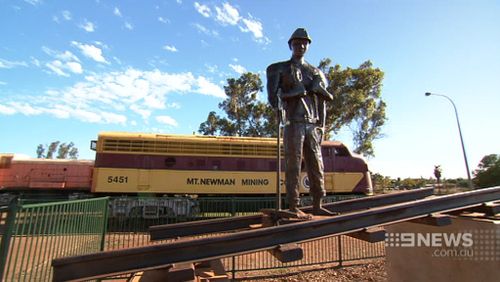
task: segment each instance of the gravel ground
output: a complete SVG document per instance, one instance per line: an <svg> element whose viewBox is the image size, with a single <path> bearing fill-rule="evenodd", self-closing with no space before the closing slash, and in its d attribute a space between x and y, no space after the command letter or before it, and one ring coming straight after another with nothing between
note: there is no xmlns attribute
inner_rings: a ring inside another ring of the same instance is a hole
<svg viewBox="0 0 500 282"><path fill-rule="evenodd" d="M241 273L237 273L237 281L268 282L291 282L314 281L337 281L341 282L356 281L367 281L371 282L376 281L387 281L387 273L385 267L385 259L377 259L359 263L339 267L335 264L327 265L322 265L310 267L302 267L270 270L255 272Z"/></svg>

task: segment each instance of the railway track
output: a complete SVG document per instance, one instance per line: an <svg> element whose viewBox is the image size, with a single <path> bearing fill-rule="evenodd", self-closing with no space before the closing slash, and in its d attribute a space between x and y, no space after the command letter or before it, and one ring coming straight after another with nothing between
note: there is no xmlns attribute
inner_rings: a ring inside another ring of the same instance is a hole
<svg viewBox="0 0 500 282"><path fill-rule="evenodd" d="M327 209L341 214L329 217L315 217L311 220L305 221L282 220L280 225L269 224L279 218L273 218L273 213L264 213L260 215L229 218L150 227L151 240L158 240L211 233L215 233L219 235L207 238L181 239L169 243L63 258L53 259L54 281L80 281L167 267L180 264L215 260L229 256L263 250L273 250L278 258L287 259L286 256L296 256L299 252L293 247L294 243L307 241L327 236L346 234L371 241L374 234L381 234L370 230L394 223L406 221L419 221L438 225L445 224L447 218L445 213L469 209L481 209L490 208L498 213L498 205L486 205L485 203L500 201L500 186L437 197L432 196L432 188L423 189L338 202L325 205ZM304 211L309 211L311 207L304 207Z"/></svg>

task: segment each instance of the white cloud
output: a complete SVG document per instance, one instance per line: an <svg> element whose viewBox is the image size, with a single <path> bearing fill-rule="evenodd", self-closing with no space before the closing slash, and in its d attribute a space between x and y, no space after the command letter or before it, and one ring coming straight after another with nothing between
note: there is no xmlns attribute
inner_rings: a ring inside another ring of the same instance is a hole
<svg viewBox="0 0 500 282"><path fill-rule="evenodd" d="M164 49L171 52L178 52L178 50L175 46L171 45L166 45L162 48Z"/></svg>
<svg viewBox="0 0 500 282"><path fill-rule="evenodd" d="M237 8L226 2L221 5L223 6L215 6L215 15L214 20L220 24L224 26L237 26L242 32L247 33L251 33L255 42L266 44L270 43L270 39L264 36L263 26L262 22L252 16L253 15L248 14L248 17L241 16ZM195 7L198 12L206 17L210 17L211 11L207 6L199 4L195 2ZM200 27L195 25L199 30L206 33L206 31L203 31ZM203 12L208 11L208 14Z"/></svg>
<svg viewBox="0 0 500 282"><path fill-rule="evenodd" d="M200 24L196 23L192 24L199 32L205 34L209 36L217 37L220 34L217 31L213 30L211 30Z"/></svg>
<svg viewBox="0 0 500 282"><path fill-rule="evenodd" d="M103 123L110 124L125 124L127 120L127 117L123 115L119 114L112 113L108 112L101 112L100 114L103 121Z"/></svg>
<svg viewBox="0 0 500 282"><path fill-rule="evenodd" d="M42 0L24 0L24 2L28 3L34 6L38 5L42 3Z"/></svg>
<svg viewBox="0 0 500 282"><path fill-rule="evenodd" d="M37 115L42 113L42 111L41 109L37 107L33 107L33 106L27 103L15 102L13 102L9 105L12 107L18 112L22 112L24 114L29 116L33 115Z"/></svg>
<svg viewBox="0 0 500 282"><path fill-rule="evenodd" d="M37 67L40 67L41 65L40 61L37 59L33 57L29 57L31 58L31 63Z"/></svg>
<svg viewBox="0 0 500 282"><path fill-rule="evenodd" d="M223 25L236 25L240 19L239 11L228 3L224 3L221 7L215 7L216 11L216 18L215 16L216 21Z"/></svg>
<svg viewBox="0 0 500 282"><path fill-rule="evenodd" d="M206 67L208 72L211 73L216 73L218 71L218 67L217 65L213 65L205 64L205 68Z"/></svg>
<svg viewBox="0 0 500 282"><path fill-rule="evenodd" d="M0 114L8 115L12 115L16 113L17 111L11 107L10 106L6 106L2 104L0 104Z"/></svg>
<svg viewBox="0 0 500 282"><path fill-rule="evenodd" d="M28 65L26 62L22 61L11 61L3 59L0 58L0 69L2 68L9 69L21 66L23 67L27 67Z"/></svg>
<svg viewBox="0 0 500 282"><path fill-rule="evenodd" d="M94 32L96 27L94 24L94 23L87 21L89 20L84 19L84 23L83 23L78 26L88 32Z"/></svg>
<svg viewBox="0 0 500 282"><path fill-rule="evenodd" d="M56 105L52 108L47 108L45 109L45 113L55 116L57 118L63 119L67 119L71 116L71 112L72 112L71 108L60 105Z"/></svg>
<svg viewBox="0 0 500 282"><path fill-rule="evenodd" d="M170 21L168 18L164 18L160 16L159 18L158 16L158 21L159 21L166 24L171 22Z"/></svg>
<svg viewBox="0 0 500 282"><path fill-rule="evenodd" d="M170 103L166 105L168 107L166 108L180 109L181 107L181 105L179 103L173 102L171 103Z"/></svg>
<svg viewBox="0 0 500 282"><path fill-rule="evenodd" d="M61 76L69 77L69 74L64 71L67 70L73 73L79 74L83 73L83 69L79 62L62 62L59 60L54 60L54 61L46 63L46 65L45 66L58 75Z"/></svg>
<svg viewBox="0 0 500 282"><path fill-rule="evenodd" d="M177 127L178 125L178 124L176 120L169 116L164 116L164 115L162 116L156 116L156 120L157 122L172 126Z"/></svg>
<svg viewBox="0 0 500 282"><path fill-rule="evenodd" d="M45 53L54 58L54 60L45 64L45 66L54 73L60 76L64 76L66 77L71 76L65 71L69 71L73 73L79 74L83 73L83 69L81 65L78 57L69 51L60 52L49 48L43 45L42 49ZM32 57L32 63L37 66L40 66L40 62L36 59Z"/></svg>
<svg viewBox="0 0 500 282"><path fill-rule="evenodd" d="M62 53L56 53L55 56L57 58L64 61L74 61L79 62L79 61L78 57L73 54L73 53L69 51L65 51Z"/></svg>
<svg viewBox="0 0 500 282"><path fill-rule="evenodd" d="M63 20L68 21L72 20L72 16L71 12L67 10L64 10L60 12L60 14ZM58 15L54 15L52 18L55 22L60 23L60 17Z"/></svg>
<svg viewBox="0 0 500 282"><path fill-rule="evenodd" d="M77 108L73 110L73 112L71 114L78 119L85 122L94 123L99 123L103 121L102 117L96 112L94 112L89 110L85 110Z"/></svg>
<svg viewBox="0 0 500 282"><path fill-rule="evenodd" d="M5 101L6 98L0 97L0 114L9 115L14 114L37 115L45 114L64 119L70 118L90 123L113 124L130 124L138 118L142 119L145 123L160 110L164 112L170 109L177 109L181 106L176 101L169 101L168 96L171 94L208 95L220 98L225 98L224 90L204 76L196 76L189 72L181 73L166 73L159 70L146 71L130 68L124 71L92 74L87 76L81 81L76 83L70 87L48 90L42 95L30 97L16 97L9 101ZM69 73L69 69L64 69L65 63L60 61L51 65L55 72L59 71L61 75ZM173 125L173 119L161 118L161 122Z"/></svg>
<svg viewBox="0 0 500 282"><path fill-rule="evenodd" d="M83 73L83 69L80 63L76 62L67 62L66 65L69 70L74 73L79 74Z"/></svg>
<svg viewBox="0 0 500 282"><path fill-rule="evenodd" d="M115 56L113 56L113 60L118 64L121 65L122 63L120 59Z"/></svg>
<svg viewBox="0 0 500 282"><path fill-rule="evenodd" d="M244 32L251 32L255 38L262 38L263 36L263 30L262 23L256 20L252 19L245 19L245 18L241 20L244 23L245 27L240 27L240 29Z"/></svg>
<svg viewBox="0 0 500 282"><path fill-rule="evenodd" d="M211 14L211 11L209 7L205 5L201 4L197 2L195 2L194 5L195 9L203 16L209 18Z"/></svg>
<svg viewBox="0 0 500 282"><path fill-rule="evenodd" d="M215 97L225 98L226 96L224 91L222 88L206 79L207 78L200 76L197 80L197 92L206 95L217 96Z"/></svg>
<svg viewBox="0 0 500 282"><path fill-rule="evenodd" d="M152 112L151 110L148 110L144 108L142 108L136 104L132 104L129 108L133 111L138 114L144 119L148 119L150 116Z"/></svg>
<svg viewBox="0 0 500 282"><path fill-rule="evenodd" d="M72 18L71 12L66 10L62 11L61 13L63 17L66 21L70 21Z"/></svg>
<svg viewBox="0 0 500 282"><path fill-rule="evenodd" d="M85 44L79 42L73 41L72 40L71 44L76 47L79 48L83 55L87 57L92 59L97 62L109 64L109 62L103 57L101 49L93 45Z"/></svg>
<svg viewBox="0 0 500 282"><path fill-rule="evenodd" d="M124 27L129 30L133 30L133 28L134 28L132 24L128 22L125 22Z"/></svg>
<svg viewBox="0 0 500 282"><path fill-rule="evenodd" d="M64 69L64 65L61 61L57 60L55 60L53 61L48 63L47 62L45 66L58 75L61 76L69 77L69 74L65 73L63 69Z"/></svg>
<svg viewBox="0 0 500 282"><path fill-rule="evenodd" d="M0 85L7 85L7 83L3 81L0 81Z"/></svg>
<svg viewBox="0 0 500 282"><path fill-rule="evenodd" d="M232 69L237 73L241 75L242 74L247 72L246 68L240 65L237 65L229 64L229 67Z"/></svg>
<svg viewBox="0 0 500 282"><path fill-rule="evenodd" d="M119 17L122 17L122 15L118 7L115 7L113 13L115 15Z"/></svg>

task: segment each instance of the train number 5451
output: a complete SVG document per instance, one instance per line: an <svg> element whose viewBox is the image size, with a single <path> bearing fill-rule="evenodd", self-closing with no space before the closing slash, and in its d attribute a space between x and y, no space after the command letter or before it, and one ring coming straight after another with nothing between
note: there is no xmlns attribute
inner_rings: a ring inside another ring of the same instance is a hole
<svg viewBox="0 0 500 282"><path fill-rule="evenodd" d="M128 181L128 177L126 176L108 176L107 181L109 183L127 183Z"/></svg>

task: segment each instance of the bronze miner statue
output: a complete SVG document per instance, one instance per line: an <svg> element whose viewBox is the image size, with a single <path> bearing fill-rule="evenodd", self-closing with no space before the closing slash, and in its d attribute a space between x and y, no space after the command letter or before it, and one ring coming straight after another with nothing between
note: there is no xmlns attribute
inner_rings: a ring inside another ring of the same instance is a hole
<svg viewBox="0 0 500 282"><path fill-rule="evenodd" d="M326 89L327 81L322 71L305 61L304 56L312 40L304 28L298 28L293 33L287 43L292 52L291 60L271 64L267 69L267 82L268 100L272 107L280 111L285 111L282 115L284 120L285 171L287 198L290 211L297 218L307 218L311 217L298 209L299 201L299 181L301 169L302 158L304 159L310 186L310 190L313 200L313 215L331 215L332 213L322 207L322 198L325 194L324 183L324 168L321 151L321 144L325 127L326 101L330 101L334 98Z"/></svg>

